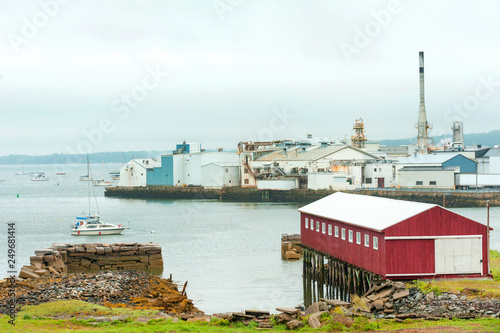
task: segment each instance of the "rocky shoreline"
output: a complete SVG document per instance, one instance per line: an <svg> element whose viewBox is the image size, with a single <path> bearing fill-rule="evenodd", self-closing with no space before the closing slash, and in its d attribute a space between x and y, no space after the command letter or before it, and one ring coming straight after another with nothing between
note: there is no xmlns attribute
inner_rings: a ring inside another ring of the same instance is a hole
<svg viewBox="0 0 500 333"><path fill-rule="evenodd" d="M267 311L251 310L208 315L197 309L185 293L186 283L180 292L179 286L170 279L163 279L142 271L108 271L97 273L81 273L53 275L45 275L35 279L24 280L19 278L16 282L16 301L19 308L25 305L36 305L41 303L59 300L79 300L108 307L127 307L137 309L152 309L161 311L158 318L191 321L221 321L229 324L239 322L261 328L270 328L283 323L290 331L307 325L312 328L340 323L346 327L354 324L360 317L369 319L391 319L402 322L407 319L420 319L431 320L461 318L465 319L488 318L500 318L500 300L474 297L480 290L466 289L460 294L445 293L437 296L433 292L427 293L415 287L407 289L403 282L382 281L373 287L362 297L354 297L352 302L322 299L305 309L299 306L295 308L277 308L278 314L272 314ZM9 314L9 290L12 284L8 278L0 281L0 313ZM101 318L102 321L109 321L109 318Z"/></svg>
<svg viewBox="0 0 500 333"><path fill-rule="evenodd" d="M39 276L39 278L26 280L17 278L15 284L16 297L15 301L18 307L26 305L36 305L42 303L59 300L79 300L110 307L131 307L139 309L151 309L162 310L173 315L179 315L183 313L201 313L188 298L184 289L180 292L177 284L170 279L164 279L154 275L150 275L143 271L109 271L97 273L81 273ZM0 282L0 313L8 314L10 301L9 292L11 285L11 279L5 279Z"/></svg>

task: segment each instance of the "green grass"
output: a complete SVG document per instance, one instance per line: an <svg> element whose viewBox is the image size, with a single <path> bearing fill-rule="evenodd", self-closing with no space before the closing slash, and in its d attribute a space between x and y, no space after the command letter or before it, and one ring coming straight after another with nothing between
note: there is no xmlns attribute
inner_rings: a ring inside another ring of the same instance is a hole
<svg viewBox="0 0 500 333"><path fill-rule="evenodd" d="M462 330L465 332L500 332L500 319L484 318L482 319L469 320L463 319L454 319L452 320L444 319L436 321L418 320L406 320L402 323L395 322L394 320L387 320L381 321L378 330L394 330L424 328L453 327Z"/></svg>
<svg viewBox="0 0 500 333"><path fill-rule="evenodd" d="M43 317L51 317L68 314L81 315L106 316L118 316L125 315L134 318L141 316L154 316L158 314L158 310L135 310L127 308L110 308L103 306L76 300L62 300L31 306L27 306L23 307L22 311L18 313L18 317L28 316L32 318Z"/></svg>
<svg viewBox="0 0 500 333"><path fill-rule="evenodd" d="M0 320L0 332L7 332L107 332L167 332L171 331L182 332L260 332L254 323L249 327L240 323L227 326L212 322L197 323L183 322L174 323L170 320L152 320L145 324L134 322L124 322L96 323L90 320L58 320L45 318L33 319L24 319L18 316L15 326L8 324L8 317L2 316ZM438 327L451 327L470 332L500 332L499 319L455 320L449 320L445 319L437 321L415 320L407 320L403 323L398 323L392 320L370 320L359 317L347 324L341 321L332 320L323 327L318 329L312 329L306 326L297 332L357 331L398 330L404 329L427 328L433 327L439 331ZM282 332L287 331L285 325L277 325L271 332Z"/></svg>

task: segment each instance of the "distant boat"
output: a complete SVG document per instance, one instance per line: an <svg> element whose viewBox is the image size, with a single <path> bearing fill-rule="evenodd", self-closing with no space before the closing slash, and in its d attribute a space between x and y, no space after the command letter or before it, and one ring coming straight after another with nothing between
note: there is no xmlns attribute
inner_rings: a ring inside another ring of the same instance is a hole
<svg viewBox="0 0 500 333"><path fill-rule="evenodd" d="M79 181L90 181L92 180L88 174L87 175L81 176L79 177Z"/></svg>
<svg viewBox="0 0 500 333"><path fill-rule="evenodd" d="M34 174L32 178L30 179L33 181L48 181L49 179L49 177L46 177L44 173L42 172Z"/></svg>
<svg viewBox="0 0 500 333"><path fill-rule="evenodd" d="M66 175L66 173L61 171L59 172L57 172L56 175Z"/></svg>
<svg viewBox="0 0 500 333"><path fill-rule="evenodd" d="M7 181L4 179L0 179L0 183L5 182L3 181Z"/></svg>
<svg viewBox="0 0 500 333"><path fill-rule="evenodd" d="M21 171L23 172L16 172L15 175L31 175L31 176L40 173L36 171L31 172L27 172Z"/></svg>
<svg viewBox="0 0 500 333"><path fill-rule="evenodd" d="M114 180L119 180L120 178L120 171L118 170L112 170L114 171L110 171L109 174L112 178Z"/></svg>
<svg viewBox="0 0 500 333"><path fill-rule="evenodd" d="M94 186L111 186L112 184L111 182L103 180L104 179L99 179L101 180L95 180L94 182Z"/></svg>

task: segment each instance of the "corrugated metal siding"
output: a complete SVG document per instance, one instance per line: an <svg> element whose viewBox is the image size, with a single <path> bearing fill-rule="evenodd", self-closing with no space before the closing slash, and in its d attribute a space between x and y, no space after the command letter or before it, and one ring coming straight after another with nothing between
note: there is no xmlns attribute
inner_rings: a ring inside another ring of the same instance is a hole
<svg viewBox="0 0 500 333"><path fill-rule="evenodd" d="M427 239L425 240L388 240L385 242L386 254L387 274L418 274L435 273L435 263L434 256L435 252L434 243L434 239Z"/></svg>
<svg viewBox="0 0 500 333"><path fill-rule="evenodd" d="M450 167L459 166L460 168L460 173L476 173L477 164L472 160L463 156L464 155L458 155L443 163L442 164L443 167Z"/></svg>
<svg viewBox="0 0 500 333"><path fill-rule="evenodd" d="M147 185L173 185L173 156L161 156L161 167L157 167L152 170L147 170L147 179L146 181Z"/></svg>
<svg viewBox="0 0 500 333"><path fill-rule="evenodd" d="M301 238L302 244L324 253L328 254L336 258L381 275L385 275L385 253L384 234L353 226L340 222L323 218L316 217L313 215L301 213ZM305 227L305 220L307 217L309 226L311 219L314 221L314 230ZM378 250L373 249L373 237L378 237ZM361 244L356 244L356 233L361 232ZM364 241L365 235L369 235L369 247L364 246ZM353 242L349 242L349 230L353 231ZM320 221L320 231L316 232L316 222ZM328 235L328 226L332 225L332 235ZM336 225L339 229L339 235L335 238L335 229ZM342 228L345 228L345 240L342 239ZM325 223L325 233L322 232L322 224Z"/></svg>
<svg viewBox="0 0 500 333"><path fill-rule="evenodd" d="M380 275L391 274L429 274L435 272L435 239L416 240L412 239L392 240L384 240L384 237L412 237L427 236L431 237L464 235L482 235L482 246L483 272L487 275L488 257L486 246L486 226L437 206L385 229L382 233L376 232L336 221L317 217L301 212L301 230L302 244ZM305 229L305 218L320 222L320 231ZM364 234L370 235L370 248L364 246ZM373 250L373 236L378 237L378 250ZM354 235L353 243L348 242L348 230L352 230ZM356 244L356 232L362 232L361 244ZM341 240L341 228L346 228L346 240ZM335 238L335 226L339 226L339 237ZM328 235L328 224L332 225L332 236ZM322 225L324 221L326 228L326 233L322 234Z"/></svg>
<svg viewBox="0 0 500 333"><path fill-rule="evenodd" d="M440 207L435 207L431 209L402 222L385 229L385 233L386 237L393 236L445 236L468 235L483 235L482 247L483 271L486 275L488 262L488 256L486 246L486 226Z"/></svg>

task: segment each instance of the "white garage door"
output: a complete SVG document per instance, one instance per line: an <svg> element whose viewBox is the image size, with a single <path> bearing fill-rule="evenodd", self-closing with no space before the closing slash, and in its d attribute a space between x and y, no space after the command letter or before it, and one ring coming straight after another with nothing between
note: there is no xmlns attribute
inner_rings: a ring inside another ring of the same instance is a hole
<svg viewBox="0 0 500 333"><path fill-rule="evenodd" d="M435 264L436 274L450 274L481 273L482 263L481 264L482 256L481 237L472 237L470 238L457 238L435 239Z"/></svg>

